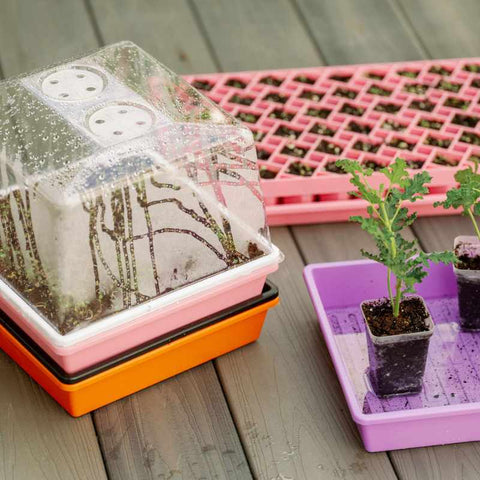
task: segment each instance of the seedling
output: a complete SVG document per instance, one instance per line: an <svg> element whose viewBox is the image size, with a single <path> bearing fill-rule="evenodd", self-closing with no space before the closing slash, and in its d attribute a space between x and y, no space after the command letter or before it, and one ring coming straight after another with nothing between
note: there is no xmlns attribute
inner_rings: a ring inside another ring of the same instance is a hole
<svg viewBox="0 0 480 480"><path fill-rule="evenodd" d="M470 156L473 166L457 172L455 176L458 186L449 190L445 201L434 203L435 207L442 206L446 209L453 208L462 210L463 215L469 217L475 230L476 236L456 236L454 243L454 252L456 260L454 270L457 282L459 312L461 329L472 331L480 331L480 313L478 307L478 300L480 293L480 230L477 218L480 213L480 170L478 157Z"/></svg>
<svg viewBox="0 0 480 480"><path fill-rule="evenodd" d="M445 202L436 202L433 206L438 207L442 206L445 209L453 208L462 210L463 215L467 216L471 221L477 236L480 242L480 228L477 220L475 217L480 215L480 165L478 159L473 159L473 165L463 170L458 171L455 175L455 180L459 183L458 187L450 189L447 193Z"/></svg>
<svg viewBox="0 0 480 480"><path fill-rule="evenodd" d="M359 223L363 229L373 237L378 249L378 253L371 253L362 249L362 255L386 266L388 271L387 278L388 294L395 319L399 317L401 303L407 293L415 293L415 285L421 282L427 274L428 261L450 263L456 259L451 252L426 253L420 250L417 242L406 240L402 235L403 229L413 224L417 217L416 213L409 214L408 209L402 205L404 201L415 202L422 199L428 192L427 184L432 180L428 172L424 171L413 176L409 176L405 160L398 158L393 164L381 169L380 173L384 175L386 182L376 188L368 182L368 178L373 174L373 170L351 160L337 160L337 165L352 175L351 182L357 190L352 194L368 202L367 217L354 216L350 220ZM392 287L392 276L396 286Z"/></svg>

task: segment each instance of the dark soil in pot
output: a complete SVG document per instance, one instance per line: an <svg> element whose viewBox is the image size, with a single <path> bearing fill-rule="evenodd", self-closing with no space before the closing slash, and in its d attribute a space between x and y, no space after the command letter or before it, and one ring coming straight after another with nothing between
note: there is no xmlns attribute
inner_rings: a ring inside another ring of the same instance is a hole
<svg viewBox="0 0 480 480"><path fill-rule="evenodd" d="M381 128L392 131L396 131L399 132L403 131L408 127L405 125L390 119L386 119L381 126Z"/></svg>
<svg viewBox="0 0 480 480"><path fill-rule="evenodd" d="M367 135L371 132L372 128L368 125L366 124L362 124L354 121L350 121L346 129L350 131Z"/></svg>
<svg viewBox="0 0 480 480"><path fill-rule="evenodd" d="M296 130L288 127L284 125L281 125L275 132L274 134L278 136L296 139L301 135L302 131Z"/></svg>
<svg viewBox="0 0 480 480"><path fill-rule="evenodd" d="M285 95L283 95L276 93L268 93L263 99L267 101L270 101L278 103L284 104L288 101L289 97Z"/></svg>
<svg viewBox="0 0 480 480"><path fill-rule="evenodd" d="M431 112L435 108L435 104L427 100L413 100L408 108L424 111Z"/></svg>
<svg viewBox="0 0 480 480"><path fill-rule="evenodd" d="M333 155L339 155L342 153L343 149L338 145L334 143L330 142L326 140L321 140L316 150L325 153Z"/></svg>
<svg viewBox="0 0 480 480"><path fill-rule="evenodd" d="M425 84L413 83L411 84L407 84L404 86L404 90L409 93L412 93L418 95L424 95L428 89L430 87L429 86Z"/></svg>
<svg viewBox="0 0 480 480"><path fill-rule="evenodd" d="M398 138L393 138L388 145L395 148L403 150L407 150L411 151L414 149L415 145L414 143L410 143L402 139Z"/></svg>
<svg viewBox="0 0 480 480"><path fill-rule="evenodd" d="M345 103L340 110L340 113L344 113L355 116L361 116L364 114L365 110L363 107L351 105L352 104Z"/></svg>
<svg viewBox="0 0 480 480"><path fill-rule="evenodd" d="M283 82L283 80L270 76L268 76L261 79L260 82L261 83L268 85L277 87L281 85Z"/></svg>
<svg viewBox="0 0 480 480"><path fill-rule="evenodd" d="M429 313L421 297L413 296L404 299L401 304L399 318L394 318L389 299L381 299L362 303L362 310L367 326L366 332L370 366L369 371L370 381L375 392L379 396L401 395L419 393L422 388L423 377L428 353L429 340L433 332L433 324Z"/></svg>
<svg viewBox="0 0 480 480"><path fill-rule="evenodd" d="M306 115L315 117L325 119L330 115L331 111L330 109L322 109L308 108L306 112Z"/></svg>
<svg viewBox="0 0 480 480"><path fill-rule="evenodd" d="M385 166L373 160L366 160L364 163L365 167L366 167L375 171L380 171Z"/></svg>
<svg viewBox="0 0 480 480"><path fill-rule="evenodd" d="M367 93L375 95L384 96L390 96L392 92L393 91L384 88L377 85L372 85L367 91Z"/></svg>
<svg viewBox="0 0 480 480"><path fill-rule="evenodd" d="M459 164L458 160L452 159L450 159L444 156L440 155L436 155L436 156L433 161L434 164L444 166L451 167L455 167Z"/></svg>
<svg viewBox="0 0 480 480"><path fill-rule="evenodd" d="M298 161L291 164L290 163L287 173L306 177L312 176L314 172L314 168L311 167Z"/></svg>
<svg viewBox="0 0 480 480"><path fill-rule="evenodd" d="M270 170L265 166L260 166L259 171L260 177L263 179L274 179L276 176L277 174L278 173L271 170Z"/></svg>
<svg viewBox="0 0 480 480"><path fill-rule="evenodd" d="M236 88L242 89L246 88L247 84L244 82L238 79L229 79L226 83L227 86L230 86Z"/></svg>
<svg viewBox="0 0 480 480"><path fill-rule="evenodd" d="M425 128L436 130L440 130L443 126L443 122L438 121L434 120L424 119L420 119L419 123L418 121L418 126Z"/></svg>
<svg viewBox="0 0 480 480"><path fill-rule="evenodd" d="M424 163L422 160L418 160L410 159L411 160L406 160L407 166L407 168L414 170L416 170L421 169Z"/></svg>
<svg viewBox="0 0 480 480"><path fill-rule="evenodd" d="M455 108L465 110L468 108L471 102L467 100L460 99L455 97L450 97L444 102L444 106L452 108Z"/></svg>
<svg viewBox="0 0 480 480"><path fill-rule="evenodd" d="M397 71L397 74L408 78L417 78L418 74L419 76L419 71L405 70L401 71Z"/></svg>
<svg viewBox="0 0 480 480"><path fill-rule="evenodd" d="M380 148L381 144L374 144L370 143L359 140L354 143L354 144L352 148L356 150L360 150L361 151L374 153L378 152L379 148Z"/></svg>
<svg viewBox="0 0 480 480"><path fill-rule="evenodd" d="M287 155L302 158L306 155L307 151L305 148L299 147L293 144L287 144L281 151L281 153Z"/></svg>
<svg viewBox="0 0 480 480"><path fill-rule="evenodd" d="M375 106L374 111L389 113L394 114L398 112L401 108L401 106L393 103L379 103Z"/></svg>
<svg viewBox="0 0 480 480"><path fill-rule="evenodd" d="M351 79L351 75L331 75L329 78L329 79L346 83Z"/></svg>
<svg viewBox="0 0 480 480"><path fill-rule="evenodd" d="M253 97L243 97L240 95L236 94L232 96L229 101L232 103L233 103L250 106L253 103L254 99Z"/></svg>
<svg viewBox="0 0 480 480"><path fill-rule="evenodd" d="M474 145L480 145L480 136L472 132L469 132L465 131L461 134L460 141L463 142L468 143Z"/></svg>
<svg viewBox="0 0 480 480"><path fill-rule="evenodd" d="M325 166L325 170L331 173L340 174L346 174L346 171L341 167L337 165L335 161L330 161L332 162L328 162Z"/></svg>
<svg viewBox="0 0 480 480"><path fill-rule="evenodd" d="M460 320L461 329L480 331L480 243L476 237L459 237L455 243L455 253L458 260L455 269L457 279Z"/></svg>
<svg viewBox="0 0 480 480"><path fill-rule="evenodd" d="M310 90L305 90L300 94L299 98L311 100L317 102L318 102L323 98L324 94Z"/></svg>
<svg viewBox="0 0 480 480"><path fill-rule="evenodd" d="M452 123L472 128L475 128L480 118L473 116L459 114L455 114Z"/></svg>
<svg viewBox="0 0 480 480"><path fill-rule="evenodd" d="M213 84L207 81L197 80L196 80L192 82L192 86L197 89L206 91L210 91L213 87Z"/></svg>
<svg viewBox="0 0 480 480"><path fill-rule="evenodd" d="M451 140L447 139L443 139L439 138L429 135L426 139L424 143L427 145L434 146L442 148L449 148L451 143Z"/></svg>
<svg viewBox="0 0 480 480"><path fill-rule="evenodd" d="M440 74L438 75L446 76L450 75L452 71L440 65L434 65L429 69L429 73Z"/></svg>
<svg viewBox="0 0 480 480"><path fill-rule="evenodd" d="M354 99L357 97L357 92L353 90L351 90L344 88L337 88L334 93L333 95L345 98Z"/></svg>
<svg viewBox="0 0 480 480"><path fill-rule="evenodd" d="M312 133L321 135L326 136L334 136L336 132L336 131L332 129L321 124L316 124L311 128L310 133Z"/></svg>

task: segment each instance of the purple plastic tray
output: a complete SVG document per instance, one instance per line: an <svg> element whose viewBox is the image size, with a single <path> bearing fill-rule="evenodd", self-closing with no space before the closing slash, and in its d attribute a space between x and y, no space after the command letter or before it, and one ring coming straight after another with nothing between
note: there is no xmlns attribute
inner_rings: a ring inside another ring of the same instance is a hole
<svg viewBox="0 0 480 480"><path fill-rule="evenodd" d="M432 265L428 276L418 289L418 293L424 297L431 312L436 328L430 343L429 353L422 392L418 395L378 398L372 391L367 378L368 358L364 324L359 305L364 300L386 296L386 270L382 265L366 260L318 264L310 265L305 268L304 275L333 362L352 416L357 425L366 449L373 452L480 440L480 337L480 333L466 333L459 330L456 280L451 266Z"/></svg>

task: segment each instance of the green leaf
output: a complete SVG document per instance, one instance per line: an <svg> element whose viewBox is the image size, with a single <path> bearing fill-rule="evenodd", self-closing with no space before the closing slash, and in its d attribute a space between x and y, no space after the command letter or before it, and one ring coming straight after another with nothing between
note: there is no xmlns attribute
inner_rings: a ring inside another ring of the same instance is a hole
<svg viewBox="0 0 480 480"><path fill-rule="evenodd" d="M373 237L378 251L374 253L362 250L362 256L383 264L390 270L401 290L401 299L405 293L415 292L415 285L419 283L426 277L429 261L451 263L455 261L455 255L451 252L423 253L417 242L406 239L402 235L403 230L413 224L417 217L416 213L410 214L407 208L402 205L404 201L416 202L428 193L428 184L432 181L429 172L423 171L410 178L404 159L398 159L393 163L379 171L385 178L378 189L372 186L367 179L374 173L357 162L350 160L339 160L336 164L351 175L350 182L355 186L359 197L368 202L367 213L365 217L357 216L351 217L351 221L359 223L362 229ZM438 203L446 208L457 204L465 193L461 188L451 191L444 202ZM468 179L471 196L475 189L472 185L476 182L471 173L459 178ZM476 202L476 209L480 210L480 202Z"/></svg>

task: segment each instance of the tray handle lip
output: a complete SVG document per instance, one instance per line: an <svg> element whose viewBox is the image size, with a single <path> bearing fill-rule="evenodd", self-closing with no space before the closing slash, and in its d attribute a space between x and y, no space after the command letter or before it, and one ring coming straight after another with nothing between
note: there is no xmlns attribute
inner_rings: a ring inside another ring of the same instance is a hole
<svg viewBox="0 0 480 480"><path fill-rule="evenodd" d="M434 407L401 411L365 414L361 410L350 382L348 373L341 357L337 350L333 333L319 293L316 287L314 273L319 270L323 270L337 266L352 266L368 264L375 264L370 260L354 260L350 261L333 262L310 264L305 267L303 273L307 288L316 312L320 326L338 378L353 420L358 424L364 426L370 426L391 423L416 421L421 420L432 420L436 418L451 417L474 413L480 413L480 402L473 403Z"/></svg>

